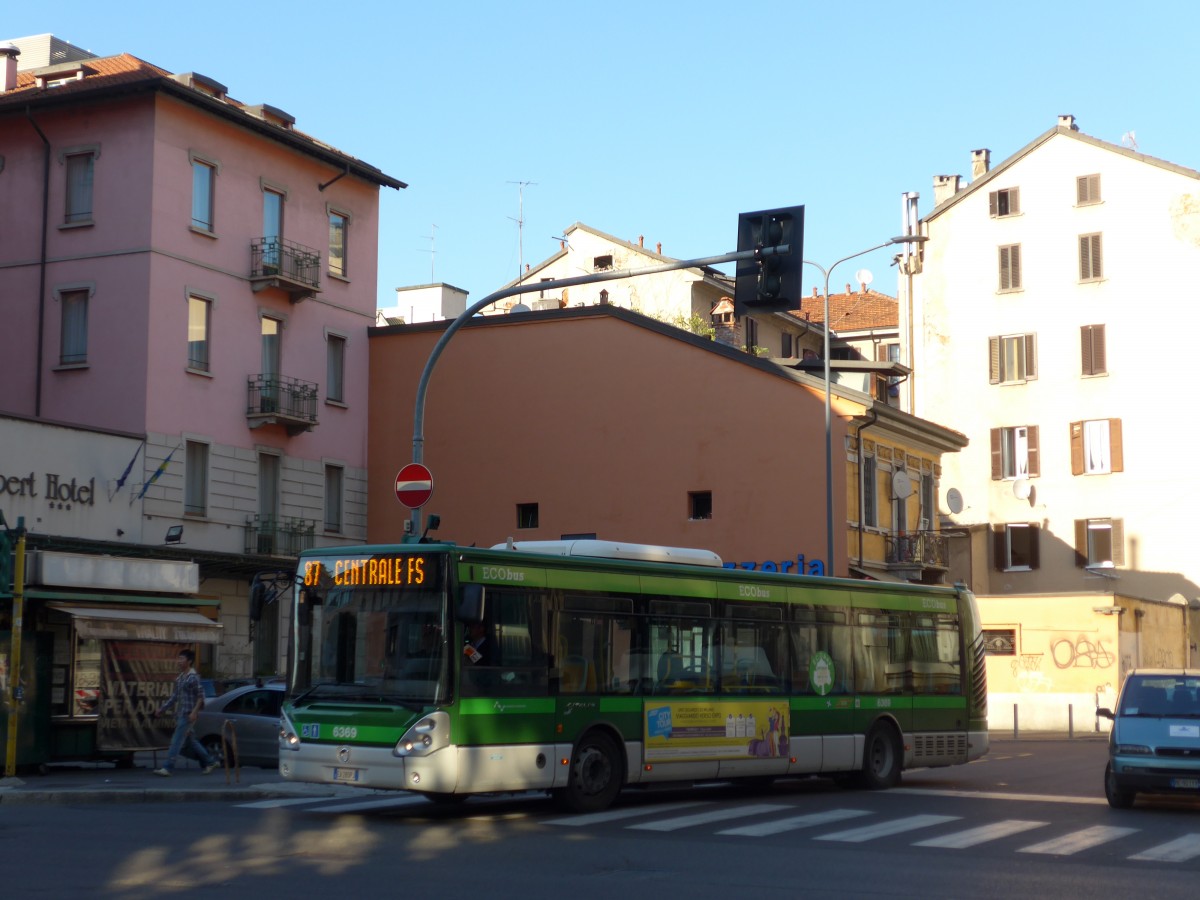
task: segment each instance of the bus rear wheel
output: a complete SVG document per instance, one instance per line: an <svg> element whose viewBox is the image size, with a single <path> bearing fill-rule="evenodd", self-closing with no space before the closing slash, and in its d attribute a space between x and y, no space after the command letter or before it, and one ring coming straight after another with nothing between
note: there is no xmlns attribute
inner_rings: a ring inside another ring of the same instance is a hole
<svg viewBox="0 0 1200 900"><path fill-rule="evenodd" d="M868 732L865 743L863 761L860 778L862 786L874 790L881 790L896 786L900 780L902 761L899 744L894 729L882 723L875 723Z"/></svg>
<svg viewBox="0 0 1200 900"><path fill-rule="evenodd" d="M558 797L565 808L573 812L593 812L608 808L615 799L623 784L623 767L616 744L607 734L597 731L585 735L575 747L567 786Z"/></svg>

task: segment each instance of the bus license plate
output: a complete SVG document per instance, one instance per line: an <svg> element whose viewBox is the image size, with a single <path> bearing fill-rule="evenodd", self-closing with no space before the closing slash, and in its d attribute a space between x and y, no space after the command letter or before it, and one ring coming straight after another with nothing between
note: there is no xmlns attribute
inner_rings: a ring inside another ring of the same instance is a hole
<svg viewBox="0 0 1200 900"><path fill-rule="evenodd" d="M1173 778L1171 781L1171 787L1177 789L1187 789L1191 790L1200 789L1200 778Z"/></svg>
<svg viewBox="0 0 1200 900"><path fill-rule="evenodd" d="M334 782L358 782L360 779L360 770L352 768L334 768Z"/></svg>

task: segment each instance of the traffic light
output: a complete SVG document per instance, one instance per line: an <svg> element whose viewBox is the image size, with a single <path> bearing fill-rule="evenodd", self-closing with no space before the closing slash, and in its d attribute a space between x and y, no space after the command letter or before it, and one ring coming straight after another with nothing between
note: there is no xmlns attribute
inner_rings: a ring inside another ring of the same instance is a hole
<svg viewBox="0 0 1200 900"><path fill-rule="evenodd" d="M737 261L734 304L736 316L740 317L750 313L766 313L796 310L800 308L804 206L787 207L739 214L737 251L754 250L756 257Z"/></svg>

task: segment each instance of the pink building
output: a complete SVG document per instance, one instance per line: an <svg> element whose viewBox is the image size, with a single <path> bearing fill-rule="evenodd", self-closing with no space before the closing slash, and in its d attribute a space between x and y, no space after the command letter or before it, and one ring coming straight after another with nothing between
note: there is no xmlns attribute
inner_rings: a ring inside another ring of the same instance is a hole
<svg viewBox="0 0 1200 900"><path fill-rule="evenodd" d="M296 129L294 117L267 104L251 105L231 99L222 83L195 73L174 75L128 54L99 58L80 53L38 54L51 35L0 43L0 356L5 389L0 399L0 508L10 524L24 516L32 548L45 552L191 562L200 570L196 603L221 625L220 638L201 660L213 675L271 674L285 669L281 632L272 605L252 638L247 606L249 577L265 567L289 568L306 545L356 542L366 538L367 331L375 316L379 190L406 187L401 181ZM40 585L43 601L25 627L75 640L52 587ZM73 584L95 606L116 601L110 594ZM54 657L76 659L78 646L55 646ZM54 683L81 675L71 663ZM54 711L69 716L69 699Z"/></svg>

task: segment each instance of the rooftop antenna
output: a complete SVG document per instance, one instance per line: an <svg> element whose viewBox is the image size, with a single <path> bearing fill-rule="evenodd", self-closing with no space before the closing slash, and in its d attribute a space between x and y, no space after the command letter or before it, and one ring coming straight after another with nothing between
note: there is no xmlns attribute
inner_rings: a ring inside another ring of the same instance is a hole
<svg viewBox="0 0 1200 900"><path fill-rule="evenodd" d="M435 224L431 224L431 236L425 239L430 240L430 246L428 250L421 251L430 253L431 257L431 283L436 283L434 272L436 253L435 243L436 239L436 229L439 227Z"/></svg>
<svg viewBox="0 0 1200 900"><path fill-rule="evenodd" d="M1123 146L1136 152L1138 148L1135 131L1131 130L1126 132L1122 135L1121 142Z"/></svg>
<svg viewBox="0 0 1200 900"><path fill-rule="evenodd" d="M519 185L519 212L518 217L513 220L517 222L518 228L519 260L518 261L518 281L520 281L524 274L523 253L523 191L525 186L530 185L536 185L536 182L528 181L509 181L510 185L514 183Z"/></svg>

